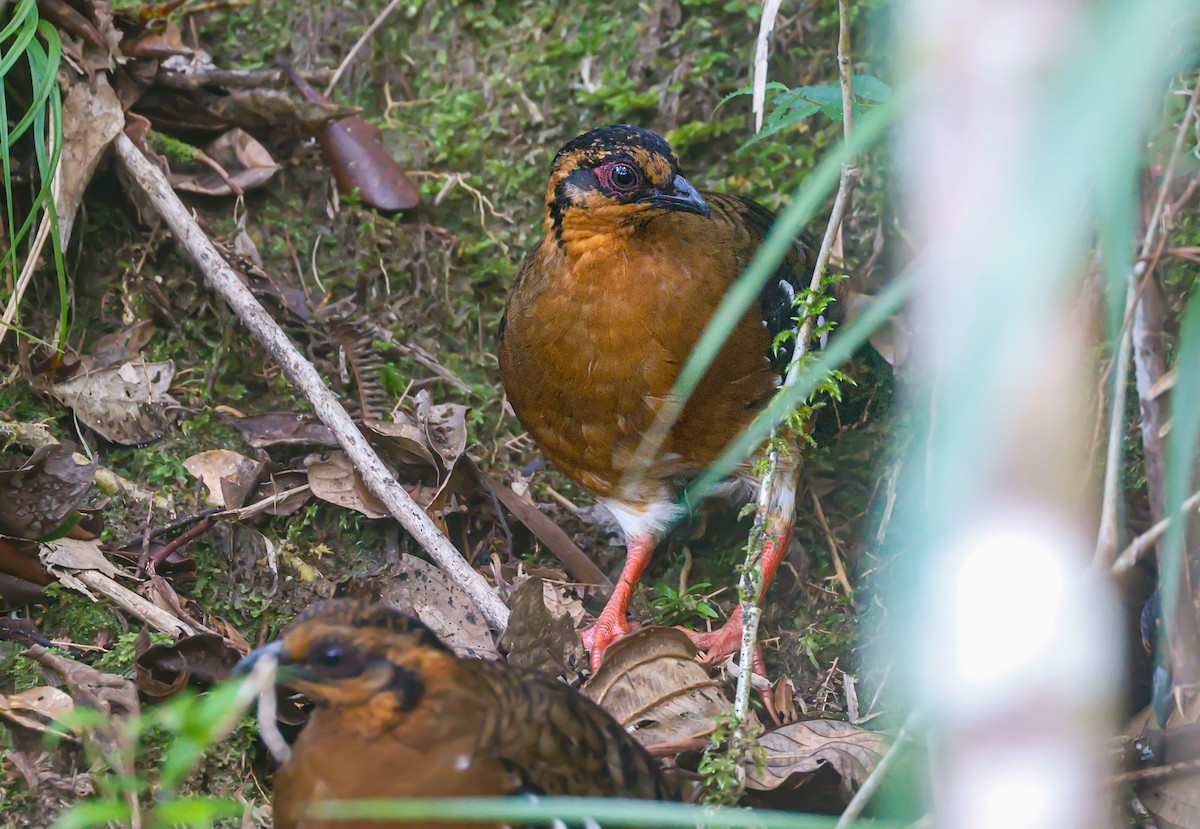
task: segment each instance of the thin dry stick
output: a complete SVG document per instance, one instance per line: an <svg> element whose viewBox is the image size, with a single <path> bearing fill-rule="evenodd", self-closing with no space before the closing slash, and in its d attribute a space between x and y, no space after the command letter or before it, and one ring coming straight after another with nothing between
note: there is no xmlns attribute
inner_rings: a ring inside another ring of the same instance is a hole
<svg viewBox="0 0 1200 829"><path fill-rule="evenodd" d="M1119 542L1118 514L1120 459L1124 438L1125 401L1132 346L1132 326L1123 327L1116 357L1113 400L1110 417L1101 519L1093 563L1096 567L1112 568ZM1200 99L1200 81L1192 93L1161 181L1135 264L1128 276L1125 318L1130 319L1140 298L1138 287L1146 271L1157 240L1164 209L1176 168L1191 121L1195 117Z"/></svg>
<svg viewBox="0 0 1200 829"><path fill-rule="evenodd" d="M766 512L784 490L795 486L793 464L782 462L778 449L772 448L768 452L767 469L759 493L755 524L748 550L740 589L742 594L743 627L739 664L743 666L753 665L761 611L760 605L763 577L761 565L762 543L765 539ZM809 288L809 301L820 291L829 259L847 207L850 193L857 176L857 170L848 162L843 167L832 211L814 266ZM838 64L842 95L844 140L849 141L853 131L853 93L850 48L850 26L848 0L839 0L839 17ZM806 306L795 339L793 356L780 394L795 384L814 324L814 316ZM745 722L748 714L752 671L744 669L739 676L735 694L734 713L739 725Z"/></svg>
<svg viewBox="0 0 1200 829"><path fill-rule="evenodd" d="M199 632L190 625L104 574L95 570L81 570L72 573L73 577L92 590L109 598L127 612L135 616L156 629L177 638L194 635Z"/></svg>
<svg viewBox="0 0 1200 829"><path fill-rule="evenodd" d="M916 714L912 713L908 717L891 746L856 792L838 820L835 829L846 829L852 825L861 814L863 810L880 788L888 772L895 763L900 754L900 749L911 740L916 721Z"/></svg>
<svg viewBox="0 0 1200 829"><path fill-rule="evenodd" d="M188 254L214 290L222 296L242 322L274 358L294 386L305 396L322 422L331 429L369 489L447 574L463 587L494 629L503 631L508 619L508 609L479 573L475 571L426 514L393 477L310 362L295 347L284 332L229 267L156 166L151 163L123 132L115 141L118 157L170 228L180 248Z"/></svg>
<svg viewBox="0 0 1200 829"><path fill-rule="evenodd" d="M260 736L276 761L282 764L291 758L291 748L278 730L277 719L276 676L278 661L273 655L267 654L257 657L247 681L238 694L239 699L245 694L253 693L257 695L256 717L258 721Z"/></svg>
<svg viewBox="0 0 1200 829"><path fill-rule="evenodd" d="M362 34L349 51L335 71L324 91L326 97L330 96L338 81L355 56L396 7L400 4L400 0L391 0Z"/></svg>
<svg viewBox="0 0 1200 829"><path fill-rule="evenodd" d="M761 131L763 125L765 102L765 91L768 63L769 41L777 19L782 0L763 0L763 7L753 66L752 108L755 119L755 132Z"/></svg>
<svg viewBox="0 0 1200 829"><path fill-rule="evenodd" d="M1132 568L1137 562L1165 533L1172 523L1173 516L1166 516L1143 533L1132 540L1114 561L1111 570L1114 574L1121 574ZM1185 514L1200 506L1200 492L1196 492L1182 503L1179 515Z"/></svg>

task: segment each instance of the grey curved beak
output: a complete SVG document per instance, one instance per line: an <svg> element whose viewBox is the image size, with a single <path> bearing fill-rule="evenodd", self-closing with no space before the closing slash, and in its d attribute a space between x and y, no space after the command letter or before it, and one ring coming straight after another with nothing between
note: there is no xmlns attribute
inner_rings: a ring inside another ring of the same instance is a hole
<svg viewBox="0 0 1200 829"><path fill-rule="evenodd" d="M676 175L669 191L656 193L646 197L646 201L668 210L698 214L707 218L710 214L709 207L700 192L685 178L681 175Z"/></svg>
<svg viewBox="0 0 1200 829"><path fill-rule="evenodd" d="M258 661L266 656L271 656L278 661L282 650L282 645L281 641L277 641L252 651L242 658L235 666L231 676L238 677L249 675Z"/></svg>

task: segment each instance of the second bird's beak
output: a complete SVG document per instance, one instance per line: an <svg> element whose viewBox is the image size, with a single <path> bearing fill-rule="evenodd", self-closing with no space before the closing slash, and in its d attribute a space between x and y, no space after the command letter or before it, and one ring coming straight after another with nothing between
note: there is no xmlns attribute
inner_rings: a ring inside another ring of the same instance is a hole
<svg viewBox="0 0 1200 829"><path fill-rule="evenodd" d="M669 188L665 191L656 192L643 200L668 210L698 214L707 218L710 214L708 205L702 195L687 179L680 175L676 175Z"/></svg>
<svg viewBox="0 0 1200 829"><path fill-rule="evenodd" d="M264 657L271 657L278 663L282 650L282 641L277 641L254 650L244 656L233 668L232 676L237 677L247 676L253 671L256 664Z"/></svg>

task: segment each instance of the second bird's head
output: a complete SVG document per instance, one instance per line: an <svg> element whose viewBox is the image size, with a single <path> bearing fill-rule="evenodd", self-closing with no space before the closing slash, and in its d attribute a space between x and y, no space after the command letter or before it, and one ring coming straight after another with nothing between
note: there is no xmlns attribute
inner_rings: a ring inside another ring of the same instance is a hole
<svg viewBox="0 0 1200 829"><path fill-rule="evenodd" d="M276 641L245 656L234 673L248 674L263 657L272 655L278 663L277 681L303 693L320 706L348 708L369 704L383 715L410 711L423 699L428 685L455 656L424 624L387 606L348 599L337 599L314 605L298 616Z"/></svg>
<svg viewBox="0 0 1200 829"><path fill-rule="evenodd" d="M608 223L615 227L639 224L656 216L671 212L709 216L709 208L700 192L679 173L678 161L669 144L656 133L631 125L613 125L592 130L568 142L555 156L546 196L548 225L557 232L574 218L598 231Z"/></svg>

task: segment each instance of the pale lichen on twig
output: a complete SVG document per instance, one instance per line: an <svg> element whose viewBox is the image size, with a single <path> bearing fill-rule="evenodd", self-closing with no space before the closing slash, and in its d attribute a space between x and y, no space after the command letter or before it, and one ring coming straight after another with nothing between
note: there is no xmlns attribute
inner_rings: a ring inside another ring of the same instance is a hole
<svg viewBox="0 0 1200 829"><path fill-rule="evenodd" d="M776 429L773 433L757 503L755 522L751 533L739 588L743 611L743 632L738 663L744 667L754 665L761 614L760 603L763 583L762 560L763 546L769 537L768 513L784 490L795 486L795 463L783 457L777 439L781 430ZM833 208L814 264L806 304L802 307L791 361L780 394L795 384L816 322L811 305L821 291L828 263L847 208L850 193L858 174L851 162L843 166ZM843 139L848 142L853 132L854 99L850 49L850 20L848 0L839 0L838 67L842 98ZM737 719L735 737L744 737L748 720L753 671L744 669L739 673L734 702L734 714ZM756 78L756 89L765 82L765 73ZM790 522L791 515L780 519Z"/></svg>

